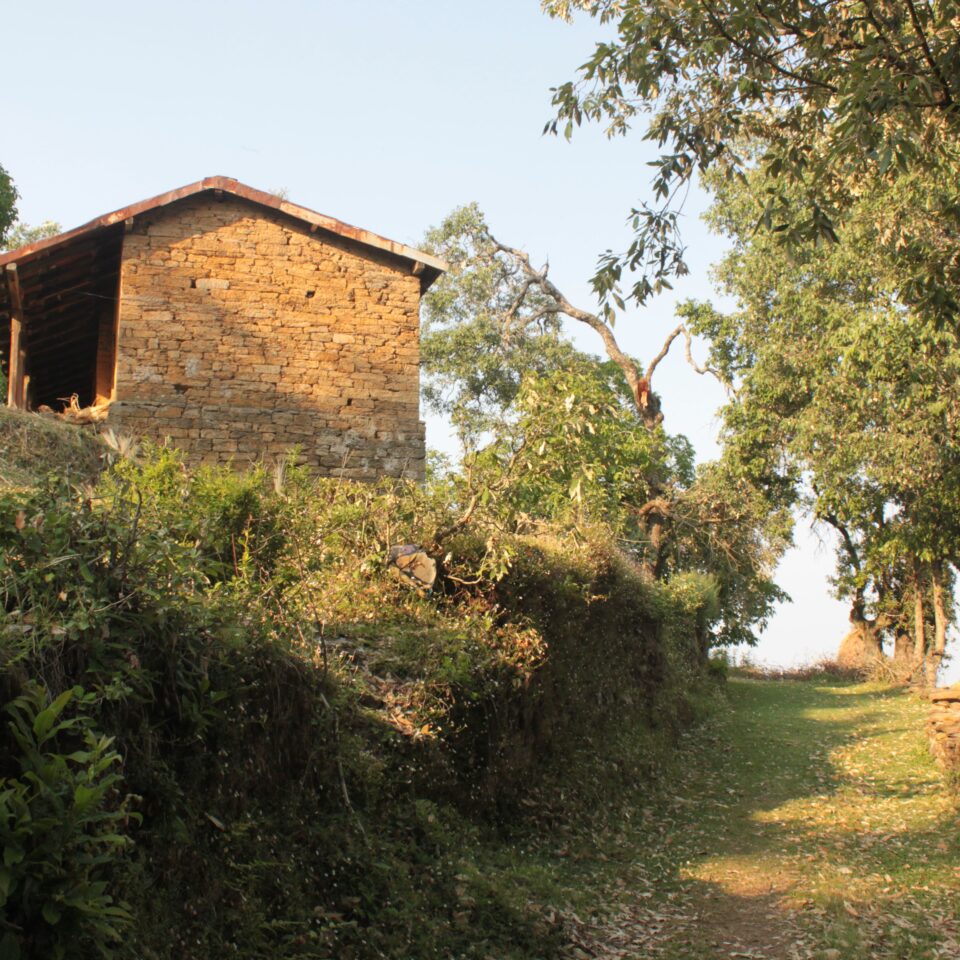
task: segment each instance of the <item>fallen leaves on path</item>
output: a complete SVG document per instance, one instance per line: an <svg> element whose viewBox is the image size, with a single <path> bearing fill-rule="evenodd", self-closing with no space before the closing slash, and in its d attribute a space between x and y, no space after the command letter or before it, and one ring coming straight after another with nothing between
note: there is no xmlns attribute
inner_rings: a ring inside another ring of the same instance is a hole
<svg viewBox="0 0 960 960"><path fill-rule="evenodd" d="M749 958L759 960L955 960L960 956L960 826L955 799L945 791L922 741L923 706L903 694L878 687L838 686L808 682L732 681L732 710L716 721L712 743L692 736L669 794L647 807L627 840L632 882L611 882L604 911L584 919L571 912L563 916L568 958L698 960Z"/></svg>

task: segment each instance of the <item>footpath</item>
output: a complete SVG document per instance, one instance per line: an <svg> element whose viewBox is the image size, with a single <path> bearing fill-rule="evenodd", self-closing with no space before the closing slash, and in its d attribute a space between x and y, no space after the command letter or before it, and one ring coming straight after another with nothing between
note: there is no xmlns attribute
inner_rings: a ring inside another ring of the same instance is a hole
<svg viewBox="0 0 960 960"><path fill-rule="evenodd" d="M929 706L905 692L876 685L848 685L824 677L808 680L731 679L728 708L706 726L690 732L683 768L647 806L627 813L627 822L595 852L604 905L588 916L571 912L565 919L570 960L664 958L668 960L885 960L956 960L960 955L960 805L930 758L922 729Z"/></svg>

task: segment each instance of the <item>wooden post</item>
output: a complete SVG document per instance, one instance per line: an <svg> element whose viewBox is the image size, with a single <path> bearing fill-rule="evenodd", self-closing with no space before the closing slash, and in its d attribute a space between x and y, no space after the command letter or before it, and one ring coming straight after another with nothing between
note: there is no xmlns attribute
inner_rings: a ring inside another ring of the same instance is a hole
<svg viewBox="0 0 960 960"><path fill-rule="evenodd" d="M94 403L99 404L113 399L115 384L116 354L117 350L116 336L117 310L115 304L106 304L100 311L98 322L98 333L95 374L94 379Z"/></svg>
<svg viewBox="0 0 960 960"><path fill-rule="evenodd" d="M22 300L16 263L6 265L5 276L9 299L11 323L7 402L8 406L23 410L25 406L24 387L24 365L25 355L23 347L23 319Z"/></svg>

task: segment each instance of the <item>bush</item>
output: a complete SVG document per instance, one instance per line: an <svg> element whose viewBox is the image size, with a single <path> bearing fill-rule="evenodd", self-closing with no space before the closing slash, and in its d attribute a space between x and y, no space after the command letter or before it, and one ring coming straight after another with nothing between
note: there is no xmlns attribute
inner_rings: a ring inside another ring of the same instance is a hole
<svg viewBox="0 0 960 960"><path fill-rule="evenodd" d="M643 722L669 729L698 665L691 634L710 607L710 582L679 579L669 587L647 581L601 529L524 537L500 528L496 510L458 528L467 498L461 483L448 477L426 488L402 482L367 484L313 478L290 461L277 471L188 470L174 451L145 447L137 461L118 460L91 491L56 481L0 495L0 687L19 720L16 750L55 766L48 793L32 793L23 768L4 770L5 830L26 816L43 823L47 807L93 790L84 818L63 823L85 839L64 846L84 856L83 895L68 911L56 869L75 876L78 864L57 865L28 896L22 882L7 903L8 932L18 933L20 910L39 911L51 957L61 930L84 928L66 956L116 949L118 957L217 956L234 949L248 957L431 956L454 943L463 956L507 955L528 937L531 920L479 880L464 894L462 848L526 799L549 764L561 762L573 745L601 741L609 727ZM442 577L433 593L412 588L386 562L389 546L443 540ZM121 830L128 793L142 797L135 848ZM28 739L49 701L61 705L43 744ZM112 937L127 919L117 890L123 889L137 922L117 948ZM470 919L483 917L491 942L475 937ZM453 933L445 924L453 911L468 920ZM60 842L51 832L34 841L37 849Z"/></svg>
<svg viewBox="0 0 960 960"><path fill-rule="evenodd" d="M32 682L4 709L13 719L7 724L15 746L6 759L19 765L19 775L0 778L0 841L4 850L0 878L0 905L3 909L0 940L0 955L3 959L113 957L122 929L132 920L129 911L108 892L108 874L123 857L131 839L122 831L129 818L125 800L119 796L121 756L112 748L112 739L96 733L91 718L78 710L92 708L94 699L78 688L67 690L51 702L47 691ZM78 711L70 718L63 717L72 700Z"/></svg>

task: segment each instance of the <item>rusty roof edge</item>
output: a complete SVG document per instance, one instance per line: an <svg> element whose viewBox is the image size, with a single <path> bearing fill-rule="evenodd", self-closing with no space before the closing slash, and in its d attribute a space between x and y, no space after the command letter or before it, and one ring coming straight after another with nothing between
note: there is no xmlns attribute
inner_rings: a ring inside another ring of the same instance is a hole
<svg viewBox="0 0 960 960"><path fill-rule="evenodd" d="M448 265L442 260L417 249L290 202L274 195L245 185L233 178L215 175L100 216L76 228L5 253L0 253L0 266L32 258L38 254L100 229L110 227L143 213L204 192L220 190L259 205L271 208L331 233L424 265L437 271L438 275L448 269Z"/></svg>

